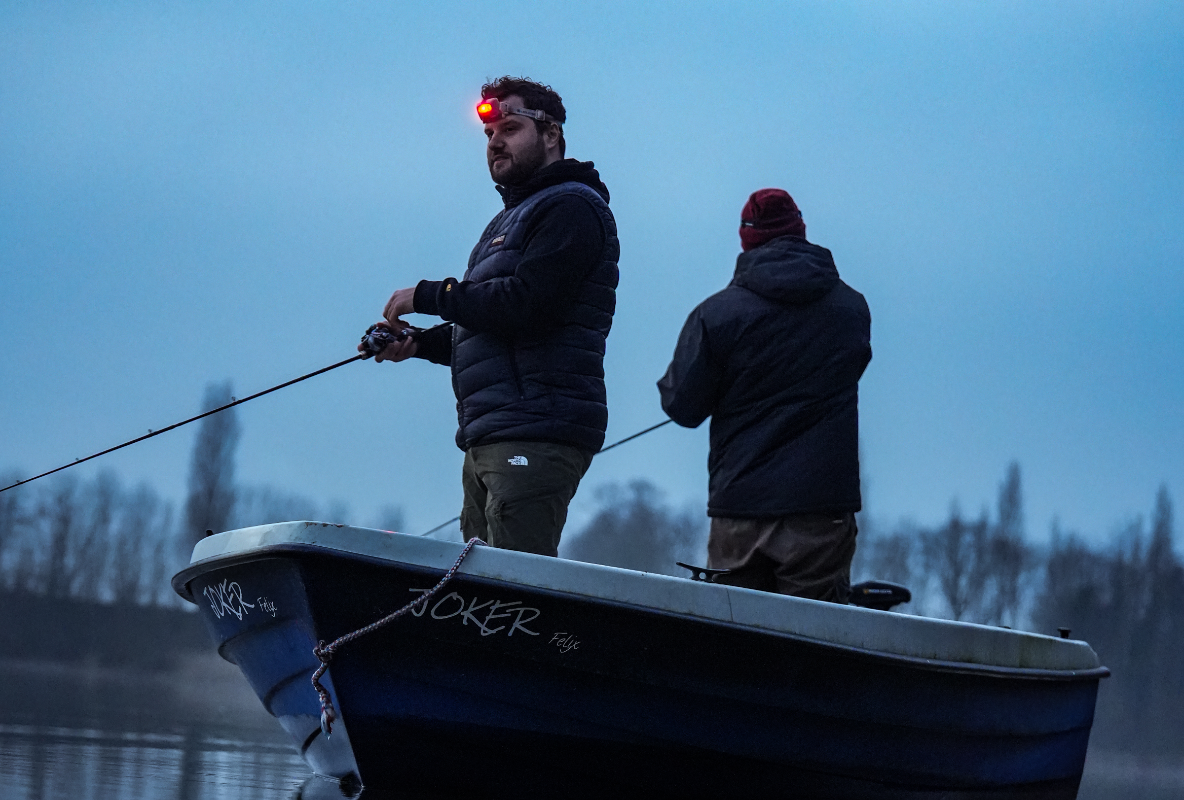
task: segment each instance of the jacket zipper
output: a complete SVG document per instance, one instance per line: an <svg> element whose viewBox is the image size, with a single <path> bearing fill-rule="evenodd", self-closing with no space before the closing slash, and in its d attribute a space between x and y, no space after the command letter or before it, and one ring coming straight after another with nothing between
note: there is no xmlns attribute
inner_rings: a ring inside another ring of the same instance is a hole
<svg viewBox="0 0 1184 800"><path fill-rule="evenodd" d="M523 385L520 374L515 350L513 345L509 345L509 358L512 372L520 400L525 400L525 394Z"/></svg>
<svg viewBox="0 0 1184 800"><path fill-rule="evenodd" d="M454 395L458 398L457 403L460 427L462 431L466 428L467 423L464 405L459 389L455 364L457 342L459 326L454 325L452 330L451 343L451 349L453 365L450 368Z"/></svg>

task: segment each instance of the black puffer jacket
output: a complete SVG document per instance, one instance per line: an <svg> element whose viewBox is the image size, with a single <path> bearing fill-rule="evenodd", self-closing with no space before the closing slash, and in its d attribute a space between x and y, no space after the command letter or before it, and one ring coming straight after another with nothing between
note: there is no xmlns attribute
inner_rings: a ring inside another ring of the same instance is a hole
<svg viewBox="0 0 1184 800"><path fill-rule="evenodd" d="M421 281L415 294L415 309L453 321L450 348L425 336L419 356L451 365L458 413L457 445L465 450L475 445L518 440L551 441L597 451L603 444L608 412L602 359L615 308L619 250L615 221L607 203L608 193L591 163L565 160L542 169L525 187L501 188L507 206L489 224L472 252L463 280ZM432 334L437 340L447 332L442 329Z"/></svg>
<svg viewBox="0 0 1184 800"><path fill-rule="evenodd" d="M765 518L797 513L857 511L861 506L858 453L858 382L870 360L870 314L864 297L841 281L829 251L795 236L784 236L739 256L732 284L695 308L684 325L671 366L659 383L663 409L681 426L696 427L711 415L709 471L709 515L725 517Z"/></svg>

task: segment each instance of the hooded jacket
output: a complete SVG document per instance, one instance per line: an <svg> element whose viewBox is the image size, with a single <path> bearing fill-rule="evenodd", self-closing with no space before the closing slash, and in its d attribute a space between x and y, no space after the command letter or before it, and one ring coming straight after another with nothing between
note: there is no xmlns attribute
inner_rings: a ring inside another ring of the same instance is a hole
<svg viewBox="0 0 1184 800"><path fill-rule="evenodd" d="M595 452L602 446L607 422L607 402L602 361L615 307L619 250L615 221L608 206L609 193L591 163L567 159L543 168L524 186L499 188L506 206L489 224L472 252L463 280L421 281L415 292L415 311L438 315L454 324L422 337L418 356L451 366L458 413L457 445L462 449L502 441L551 441Z"/></svg>
<svg viewBox="0 0 1184 800"><path fill-rule="evenodd" d="M858 443L858 382L871 358L869 309L863 296L841 281L830 251L795 236L782 236L739 256L733 280L726 289L708 298L691 313L682 330L672 362L658 385L664 410L677 424L695 428L711 415L708 514L714 517L769 518L801 513L858 511L861 507Z"/></svg>

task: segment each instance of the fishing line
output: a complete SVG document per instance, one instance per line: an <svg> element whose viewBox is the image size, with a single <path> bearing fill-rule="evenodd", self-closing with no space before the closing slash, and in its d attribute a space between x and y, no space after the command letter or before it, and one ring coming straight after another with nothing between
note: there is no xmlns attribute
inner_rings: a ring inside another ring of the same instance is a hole
<svg viewBox="0 0 1184 800"><path fill-rule="evenodd" d="M94 454L5 487L0 490L2 492L36 480L151 438L241 404L335 369L350 363L369 358L370 353L359 353L358 355L241 399L235 399L231 402L159 430L151 431L147 434Z"/></svg>
<svg viewBox="0 0 1184 800"><path fill-rule="evenodd" d="M639 437L670 423L674 421L669 418L661 422L622 439L608 446L602 448L595 455L601 454L616 447Z"/></svg>
<svg viewBox="0 0 1184 800"><path fill-rule="evenodd" d="M674 421L670 418L626 437L610 445L603 447L593 455L599 455L605 452L664 426ZM429 530L416 535L421 537L425 537L460 520L459 515Z"/></svg>

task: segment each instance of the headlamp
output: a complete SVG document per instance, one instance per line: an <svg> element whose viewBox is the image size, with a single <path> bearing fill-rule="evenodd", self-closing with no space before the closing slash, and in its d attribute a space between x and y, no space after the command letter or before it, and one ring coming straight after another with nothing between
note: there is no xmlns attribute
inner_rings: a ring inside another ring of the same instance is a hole
<svg viewBox="0 0 1184 800"><path fill-rule="evenodd" d="M541 110L521 108L515 108L503 103L499 99L489 98L481 101L477 106L477 112L481 121L486 124L498 121L509 115L519 115L529 117L537 121L558 122Z"/></svg>

